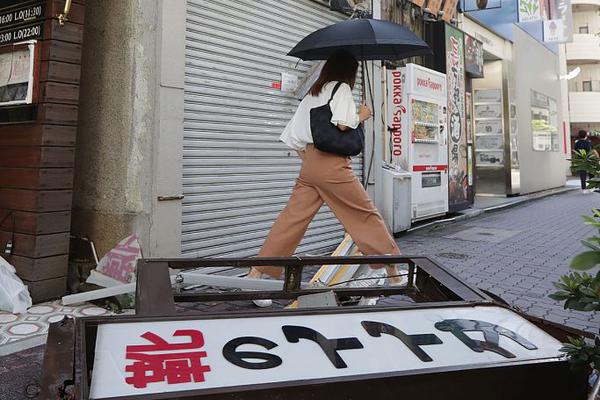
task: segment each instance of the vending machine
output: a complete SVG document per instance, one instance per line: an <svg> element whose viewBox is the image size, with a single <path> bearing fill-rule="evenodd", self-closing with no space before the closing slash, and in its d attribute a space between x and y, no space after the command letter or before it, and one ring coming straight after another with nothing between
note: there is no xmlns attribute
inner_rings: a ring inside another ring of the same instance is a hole
<svg viewBox="0 0 600 400"><path fill-rule="evenodd" d="M414 64L408 64L405 68L387 71L386 122L387 126L385 158L387 169L409 172L411 176L410 210L411 222L446 214L448 210L448 152L446 75Z"/></svg>

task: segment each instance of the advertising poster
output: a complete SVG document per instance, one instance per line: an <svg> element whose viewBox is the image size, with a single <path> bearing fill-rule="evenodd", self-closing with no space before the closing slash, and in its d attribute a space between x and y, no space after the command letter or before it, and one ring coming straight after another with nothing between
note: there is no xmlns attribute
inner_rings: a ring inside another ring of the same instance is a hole
<svg viewBox="0 0 600 400"><path fill-rule="evenodd" d="M464 40L463 33L450 25L446 25L445 33L446 45L446 69L448 93L448 111L449 153L448 163L449 171L449 207L452 212L454 206L461 206L468 202L467 155L465 96L465 65Z"/></svg>
<svg viewBox="0 0 600 400"><path fill-rule="evenodd" d="M466 138L467 142L472 142L473 138L473 110L472 95L468 91L465 95L465 99L466 103L465 105L466 127Z"/></svg>
<svg viewBox="0 0 600 400"><path fill-rule="evenodd" d="M566 42L564 28L562 20L558 19L554 19L552 20L548 20L544 21L543 26L543 32L544 42Z"/></svg>
<svg viewBox="0 0 600 400"><path fill-rule="evenodd" d="M538 21L542 19L541 4L540 0L518 0L518 18L521 23L525 22Z"/></svg>
<svg viewBox="0 0 600 400"><path fill-rule="evenodd" d="M469 35L465 34L465 71L475 78L482 78L484 74L483 43L480 41Z"/></svg>

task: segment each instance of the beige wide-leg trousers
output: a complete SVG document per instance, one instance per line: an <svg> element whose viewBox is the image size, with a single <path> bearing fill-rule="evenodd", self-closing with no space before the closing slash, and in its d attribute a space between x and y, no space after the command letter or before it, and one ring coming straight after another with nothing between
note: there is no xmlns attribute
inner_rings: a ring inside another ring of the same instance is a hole
<svg viewBox="0 0 600 400"><path fill-rule="evenodd" d="M317 150L313 145L309 145L304 156L300 174L288 203L275 222L259 253L259 257L284 257L292 255L305 234L308 226L324 202L328 205L364 255L400 254L400 250L387 230L384 222L365 190L352 171L349 158ZM279 267L265 266L267 267L255 267L258 271L276 278L281 276L283 269Z"/></svg>

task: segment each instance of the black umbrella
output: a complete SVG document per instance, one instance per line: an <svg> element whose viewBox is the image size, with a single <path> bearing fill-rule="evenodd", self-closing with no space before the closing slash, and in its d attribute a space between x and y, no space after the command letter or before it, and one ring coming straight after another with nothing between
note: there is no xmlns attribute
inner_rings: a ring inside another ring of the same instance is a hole
<svg viewBox="0 0 600 400"><path fill-rule="evenodd" d="M334 24L318 30L310 34L300 41L288 54L303 60L326 60L333 51L342 49L351 52L357 60L398 60L414 56L431 55L432 51L426 43L409 30L398 24L388 21L373 19L353 19Z"/></svg>

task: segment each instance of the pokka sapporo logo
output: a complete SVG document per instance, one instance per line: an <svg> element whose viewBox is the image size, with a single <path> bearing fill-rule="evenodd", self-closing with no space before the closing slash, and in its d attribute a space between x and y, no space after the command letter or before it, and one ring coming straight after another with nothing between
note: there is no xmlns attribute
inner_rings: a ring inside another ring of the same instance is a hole
<svg viewBox="0 0 600 400"><path fill-rule="evenodd" d="M422 78L417 78L417 87L421 87L425 88L430 89L437 92L443 92L443 87L442 83L436 82L431 80L431 78L424 79Z"/></svg>
<svg viewBox="0 0 600 400"><path fill-rule="evenodd" d="M402 115L406 113L406 108L403 102L403 97L404 75L399 71L392 71L393 82L392 97L393 110L391 120L391 125L387 128L391 131L390 140L390 147L392 150L392 156L398 157L402 155Z"/></svg>

